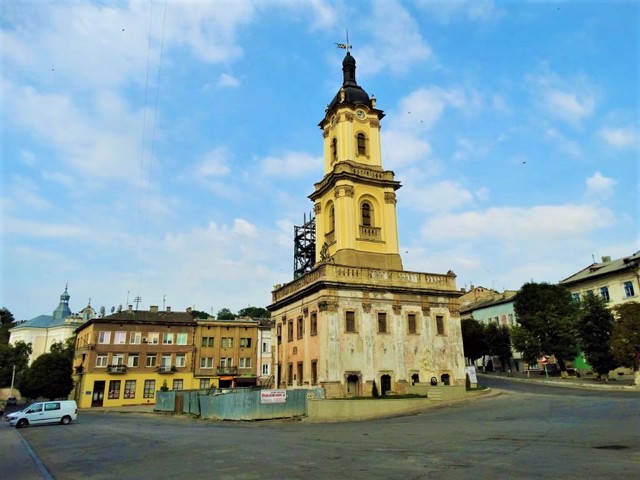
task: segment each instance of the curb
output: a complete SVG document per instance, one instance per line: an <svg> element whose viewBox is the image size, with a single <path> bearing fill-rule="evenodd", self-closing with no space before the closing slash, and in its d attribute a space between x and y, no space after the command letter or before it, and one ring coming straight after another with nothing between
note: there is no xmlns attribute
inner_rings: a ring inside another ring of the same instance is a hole
<svg viewBox="0 0 640 480"><path fill-rule="evenodd" d="M534 384L542 384L550 386L554 386L578 389L595 390L602 391L602 390L630 392L640 392L640 386L628 385L595 384L572 383L572 381L539 379L531 379L523 378L507 377L478 373L478 376L488 378L493 378L510 382L514 382Z"/></svg>

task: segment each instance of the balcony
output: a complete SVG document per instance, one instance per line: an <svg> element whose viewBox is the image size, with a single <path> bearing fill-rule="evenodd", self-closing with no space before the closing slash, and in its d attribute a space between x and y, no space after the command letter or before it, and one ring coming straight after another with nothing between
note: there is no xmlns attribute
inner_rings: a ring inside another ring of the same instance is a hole
<svg viewBox="0 0 640 480"><path fill-rule="evenodd" d="M77 350L82 351L94 350L96 346L95 344L91 343L90 343L78 347Z"/></svg>
<svg viewBox="0 0 640 480"><path fill-rule="evenodd" d="M237 375L237 367L233 366L221 366L216 369L216 374L219 375Z"/></svg>
<svg viewBox="0 0 640 480"><path fill-rule="evenodd" d="M127 366L125 365L111 365L107 366L107 373L116 374L125 374L127 370Z"/></svg>
<svg viewBox="0 0 640 480"><path fill-rule="evenodd" d="M157 372L163 374L170 374L176 372L177 370L175 366L166 365L162 365L158 367Z"/></svg>
<svg viewBox="0 0 640 480"><path fill-rule="evenodd" d="M362 226L362 224L359 228L359 233L360 239L376 241L381 241L381 228L377 227Z"/></svg>
<svg viewBox="0 0 640 480"><path fill-rule="evenodd" d="M77 375L79 375L83 373L84 371L84 367L82 365L74 367L74 373Z"/></svg>

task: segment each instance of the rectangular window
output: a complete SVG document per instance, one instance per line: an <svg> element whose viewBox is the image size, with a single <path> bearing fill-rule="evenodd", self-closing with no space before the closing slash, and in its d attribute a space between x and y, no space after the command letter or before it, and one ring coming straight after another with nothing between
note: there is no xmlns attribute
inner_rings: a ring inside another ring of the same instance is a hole
<svg viewBox="0 0 640 480"><path fill-rule="evenodd" d="M107 365L107 355L97 355L96 358L96 367L101 368L105 368Z"/></svg>
<svg viewBox="0 0 640 480"><path fill-rule="evenodd" d="M44 410L47 411L51 411L60 410L60 404L59 402L55 402L53 403L46 403L44 406Z"/></svg>
<svg viewBox="0 0 640 480"><path fill-rule="evenodd" d="M173 337L174 337L173 333L168 332L164 332L162 336L162 343L165 345L169 345L173 344Z"/></svg>
<svg viewBox="0 0 640 480"><path fill-rule="evenodd" d="M624 288L626 298L635 296L635 292L634 290L633 283L630 281L626 281L628 282L624 282Z"/></svg>
<svg viewBox="0 0 640 480"><path fill-rule="evenodd" d="M269 346L268 342L263 342L262 345L262 353L269 353Z"/></svg>
<svg viewBox="0 0 640 480"><path fill-rule="evenodd" d="M293 319L292 319L288 321L288 341L291 342L293 341Z"/></svg>
<svg viewBox="0 0 640 480"><path fill-rule="evenodd" d="M121 381L119 380L111 380L109 383L108 399L119 399L120 397Z"/></svg>
<svg viewBox="0 0 640 480"><path fill-rule="evenodd" d="M204 379L200 379L200 383L199 388L202 389L208 389L210 386L210 379L208 378L202 378Z"/></svg>
<svg viewBox="0 0 640 480"><path fill-rule="evenodd" d="M271 374L269 373L270 369L269 368L269 364L267 363L263 363L262 366L262 375L267 375Z"/></svg>
<svg viewBox="0 0 640 480"><path fill-rule="evenodd" d="M188 338L188 334L186 333L177 333L176 340L176 344L179 345L187 345Z"/></svg>
<svg viewBox="0 0 640 480"><path fill-rule="evenodd" d="M511 326L515 325L514 318L513 319L513 314L509 313L511 314L508 314L508 322Z"/></svg>
<svg viewBox="0 0 640 480"><path fill-rule="evenodd" d="M304 327L303 318L301 317L300 316L297 320L297 338L302 340L304 332Z"/></svg>
<svg viewBox="0 0 640 480"><path fill-rule="evenodd" d="M122 331L116 331L114 335L114 344L125 344L126 342L126 332Z"/></svg>
<svg viewBox="0 0 640 480"><path fill-rule="evenodd" d="M131 399L135 398L136 382L136 380L126 380L125 382L124 397L126 399Z"/></svg>
<svg viewBox="0 0 640 480"><path fill-rule="evenodd" d="M239 367L242 368L251 368L251 357L244 357L239 359Z"/></svg>
<svg viewBox="0 0 640 480"><path fill-rule="evenodd" d="M220 366L223 367L232 367L233 365L233 359L231 358L221 358L220 361Z"/></svg>
<svg viewBox="0 0 640 480"><path fill-rule="evenodd" d="M290 363L288 365L288 370L287 383L288 385L292 385L293 381L293 365L294 364Z"/></svg>
<svg viewBox="0 0 640 480"><path fill-rule="evenodd" d="M157 363L157 355L155 354L147 354L146 357L146 366L149 367L155 367Z"/></svg>
<svg viewBox="0 0 640 480"><path fill-rule="evenodd" d="M131 332L130 335L130 344L139 344L141 343L141 339L142 337L141 332Z"/></svg>
<svg viewBox="0 0 640 480"><path fill-rule="evenodd" d="M252 343L251 340L253 339L249 338L240 338L240 347L243 348L250 348Z"/></svg>
<svg viewBox="0 0 640 480"><path fill-rule="evenodd" d="M311 313L310 322L310 335L312 336L316 336L317 334L317 312L313 312Z"/></svg>
<svg viewBox="0 0 640 480"><path fill-rule="evenodd" d="M303 383L303 362L298 362L297 365L297 383L298 385L302 385Z"/></svg>
<svg viewBox="0 0 640 480"><path fill-rule="evenodd" d="M176 358L175 365L177 367L185 367L186 365L186 354L176 354Z"/></svg>
<svg viewBox="0 0 640 480"><path fill-rule="evenodd" d="M311 382L312 386L317 384L317 360L312 360L311 363Z"/></svg>
<svg viewBox="0 0 640 480"><path fill-rule="evenodd" d="M116 366L124 365L124 354L120 353L116 353L112 355L112 365L118 365Z"/></svg>
<svg viewBox="0 0 640 480"><path fill-rule="evenodd" d="M159 343L159 333L157 332L150 332L148 335L148 343L154 345L160 344Z"/></svg>
<svg viewBox="0 0 640 480"><path fill-rule="evenodd" d="M163 354L161 358L161 362L160 366L166 368L172 367L171 366L171 362L172 358L171 354Z"/></svg>
<svg viewBox="0 0 640 480"><path fill-rule="evenodd" d="M155 390L155 380L145 380L144 387L143 397L146 398L154 398Z"/></svg>
<svg viewBox="0 0 640 480"><path fill-rule="evenodd" d="M221 342L221 347L224 348L233 348L233 338L231 337L222 337Z"/></svg>
<svg viewBox="0 0 640 480"><path fill-rule="evenodd" d="M109 344L110 342L110 336L111 332L107 331L100 331L98 337L98 343L101 344Z"/></svg>
<svg viewBox="0 0 640 480"><path fill-rule="evenodd" d="M202 357L200 360L200 368L213 368L213 357Z"/></svg>
<svg viewBox="0 0 640 480"><path fill-rule="evenodd" d="M387 331L387 322L386 313L384 312L378 312L377 316L378 318L378 333L386 333Z"/></svg>
<svg viewBox="0 0 640 480"><path fill-rule="evenodd" d="M277 343L279 346L282 342L282 325L277 325L277 330L276 328L277 334Z"/></svg>
<svg viewBox="0 0 640 480"><path fill-rule="evenodd" d="M173 382L173 390L183 390L183 380L181 379L174 379Z"/></svg>
<svg viewBox="0 0 640 480"><path fill-rule="evenodd" d="M605 286L600 288L600 294L603 299L607 302L611 300L610 299L608 287Z"/></svg>
<svg viewBox="0 0 640 480"><path fill-rule="evenodd" d="M436 325L437 335L443 335L445 334L444 325L444 317L442 316L436 316Z"/></svg>
<svg viewBox="0 0 640 480"><path fill-rule="evenodd" d="M355 313L354 311L348 311L346 312L345 313L345 328L346 332L356 332Z"/></svg>
<svg viewBox="0 0 640 480"><path fill-rule="evenodd" d="M572 300L576 302L579 302L580 300L580 294L578 293L572 293Z"/></svg>
<svg viewBox="0 0 640 480"><path fill-rule="evenodd" d="M137 354L129 354L128 357L128 361L127 366L130 367L138 367L139 365L139 355Z"/></svg>
<svg viewBox="0 0 640 480"><path fill-rule="evenodd" d="M417 327L416 314L414 313L409 313L407 317L408 325L408 333L411 334L416 334L417 332Z"/></svg>
<svg viewBox="0 0 640 480"><path fill-rule="evenodd" d="M213 347L214 345L214 337L202 337L202 339L201 346L206 348L207 347Z"/></svg>

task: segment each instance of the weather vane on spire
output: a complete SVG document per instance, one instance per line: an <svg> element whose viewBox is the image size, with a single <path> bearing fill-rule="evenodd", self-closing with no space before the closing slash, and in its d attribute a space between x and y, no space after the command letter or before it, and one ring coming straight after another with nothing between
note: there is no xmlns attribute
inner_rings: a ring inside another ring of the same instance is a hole
<svg viewBox="0 0 640 480"><path fill-rule="evenodd" d="M346 43L336 43L337 48L346 49L348 53L349 52L353 45L349 44L348 30L346 30Z"/></svg>

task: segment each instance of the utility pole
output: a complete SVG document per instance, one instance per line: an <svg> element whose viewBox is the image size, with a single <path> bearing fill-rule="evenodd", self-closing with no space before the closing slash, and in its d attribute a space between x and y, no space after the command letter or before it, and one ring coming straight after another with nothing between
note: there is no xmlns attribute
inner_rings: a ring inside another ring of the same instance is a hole
<svg viewBox="0 0 640 480"><path fill-rule="evenodd" d="M11 383L10 394L9 396L11 397L13 396L13 392L15 376L15 363L13 366L12 379Z"/></svg>

